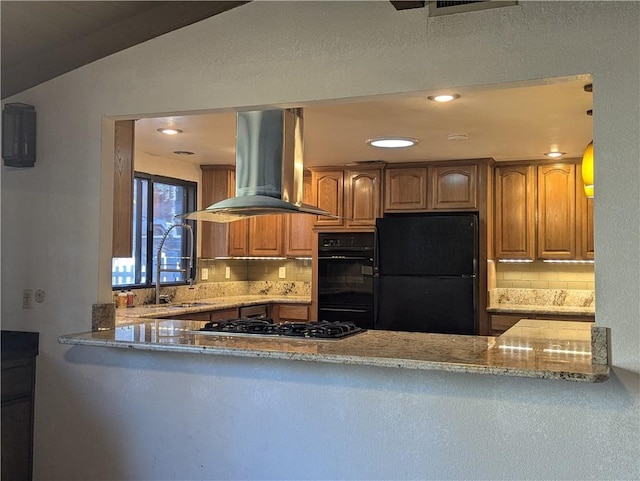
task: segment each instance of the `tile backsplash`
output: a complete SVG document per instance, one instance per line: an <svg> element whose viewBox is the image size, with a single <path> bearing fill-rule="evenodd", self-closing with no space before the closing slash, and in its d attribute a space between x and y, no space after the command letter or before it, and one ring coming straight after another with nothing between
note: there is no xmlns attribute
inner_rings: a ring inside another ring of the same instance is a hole
<svg viewBox="0 0 640 481"><path fill-rule="evenodd" d="M222 259L218 260L198 259L198 275L197 279L198 283L207 282L261 281L300 282L311 282L311 260L303 259L269 260L252 260ZM203 269L207 271L207 280L202 279Z"/></svg>
<svg viewBox="0 0 640 481"><path fill-rule="evenodd" d="M516 264L500 263L495 263L495 288L548 289L564 289L595 290L594 264L553 264L540 262Z"/></svg>

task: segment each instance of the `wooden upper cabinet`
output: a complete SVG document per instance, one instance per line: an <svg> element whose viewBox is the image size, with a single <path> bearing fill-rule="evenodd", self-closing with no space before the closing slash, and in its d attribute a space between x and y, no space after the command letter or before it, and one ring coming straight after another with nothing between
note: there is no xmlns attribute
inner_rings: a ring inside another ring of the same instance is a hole
<svg viewBox="0 0 640 481"><path fill-rule="evenodd" d="M283 227L284 223L283 215L266 215L249 218L249 256L283 256Z"/></svg>
<svg viewBox="0 0 640 481"><path fill-rule="evenodd" d="M229 197L233 195L233 166L211 165L201 165L202 176L201 187L201 210L214 203ZM201 244L200 257L207 258L211 258L228 255L227 250L228 224L204 221L199 225L199 236L201 240Z"/></svg>
<svg viewBox="0 0 640 481"><path fill-rule="evenodd" d="M306 214L287 214L285 221L285 256L311 256L313 244L313 228L316 218L315 216ZM310 175L305 175L304 179L303 196L303 202L307 204L313 204L312 181Z"/></svg>
<svg viewBox="0 0 640 481"><path fill-rule="evenodd" d="M199 233L201 240L201 246L200 257L209 258L228 256L242 256L247 255L248 251L247 243L248 223L245 219L229 223L201 222ZM202 175L202 210L212 204L235 195L235 173L233 165L201 165Z"/></svg>
<svg viewBox="0 0 640 481"><path fill-rule="evenodd" d="M249 252L248 240L249 230L249 222L248 218L228 223L228 256L246 256ZM236 183L235 170L232 170L230 178L230 197L234 196Z"/></svg>
<svg viewBox="0 0 640 481"><path fill-rule="evenodd" d="M430 190L431 194L431 208L438 210L473 209L477 208L477 166L475 165L464 165L436 166L430 167L431 186Z"/></svg>
<svg viewBox="0 0 640 481"><path fill-rule="evenodd" d="M349 226L371 226L375 225L375 219L381 216L381 169L368 169L366 170L350 170L346 171L345 179L346 215L346 224Z"/></svg>
<svg viewBox="0 0 640 481"><path fill-rule="evenodd" d="M249 233L249 219L244 219L229 223L228 242L228 256L245 256L249 255L248 237Z"/></svg>
<svg viewBox="0 0 640 481"><path fill-rule="evenodd" d="M577 259L594 259L594 198L587 198L584 191L580 168L576 168L576 216L577 228L576 232L577 238Z"/></svg>
<svg viewBox="0 0 640 481"><path fill-rule="evenodd" d="M575 164L552 164L538 166L538 197L537 201L538 213L537 258L542 259L576 259L576 168Z"/></svg>
<svg viewBox="0 0 640 481"><path fill-rule="evenodd" d="M384 212L423 211L427 209L427 166L422 167L408 167L396 168L388 167L385 171L384 208Z"/></svg>
<svg viewBox="0 0 640 481"><path fill-rule="evenodd" d="M134 170L134 135L135 131L134 120L115 121L114 160L113 236L112 243L112 257L131 257L133 253L133 192Z"/></svg>
<svg viewBox="0 0 640 481"><path fill-rule="evenodd" d="M332 218L320 216L315 220L315 224L321 226L339 226L343 225L344 207L344 172L341 168L331 170L314 170L312 173L313 195L315 205L324 210L332 214L339 216L339 218Z"/></svg>
<svg viewBox="0 0 640 481"><path fill-rule="evenodd" d="M535 215L536 201L535 193L536 187L535 178L536 172L534 166L501 166L495 168L495 201L494 222L495 258L500 259L535 259Z"/></svg>

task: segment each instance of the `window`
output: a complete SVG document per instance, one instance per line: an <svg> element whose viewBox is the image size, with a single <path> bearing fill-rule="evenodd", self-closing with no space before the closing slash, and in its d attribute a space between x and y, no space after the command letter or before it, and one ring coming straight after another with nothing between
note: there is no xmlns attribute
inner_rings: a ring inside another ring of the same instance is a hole
<svg viewBox="0 0 640 481"><path fill-rule="evenodd" d="M133 258L113 258L112 263L112 288L129 287L145 287L155 285L157 264L157 252L163 238L167 232L160 257L161 271L160 282L164 285L178 285L195 278L195 260L194 258L192 272L188 272L190 252L190 236L185 228L171 226L179 222L174 216L195 210L196 198L196 183L182 180L135 172L134 180L133 249ZM194 230L195 238L195 222L188 221Z"/></svg>

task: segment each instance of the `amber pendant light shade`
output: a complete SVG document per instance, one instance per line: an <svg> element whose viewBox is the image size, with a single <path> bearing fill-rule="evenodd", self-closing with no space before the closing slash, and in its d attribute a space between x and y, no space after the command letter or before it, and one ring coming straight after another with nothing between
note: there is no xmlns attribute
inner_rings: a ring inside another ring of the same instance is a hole
<svg viewBox="0 0 640 481"><path fill-rule="evenodd" d="M593 145L593 140L587 146L584 152L582 160L582 181L583 179L585 193L588 198L594 198L594 168Z"/></svg>

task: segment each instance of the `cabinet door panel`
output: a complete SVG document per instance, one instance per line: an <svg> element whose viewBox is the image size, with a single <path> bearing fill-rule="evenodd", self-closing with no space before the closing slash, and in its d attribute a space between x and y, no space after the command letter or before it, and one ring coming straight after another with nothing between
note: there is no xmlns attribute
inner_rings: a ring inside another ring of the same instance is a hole
<svg viewBox="0 0 640 481"><path fill-rule="evenodd" d="M477 205L476 194L477 167L473 165L457 166L431 167L432 188L431 186L432 209L475 209Z"/></svg>
<svg viewBox="0 0 640 481"><path fill-rule="evenodd" d="M418 211L427 209L427 167L409 168L387 169L385 173L384 211Z"/></svg>
<svg viewBox="0 0 640 481"><path fill-rule="evenodd" d="M312 256L313 234L313 227L316 218L312 215L288 214L285 221L285 255L290 256ZM311 176L305 176L304 180L303 195L303 202L309 204L313 204L312 187Z"/></svg>
<svg viewBox="0 0 640 481"><path fill-rule="evenodd" d="M375 225L375 219L380 216L380 170L372 170L370 171L347 171L347 223L351 226L371 226Z"/></svg>
<svg viewBox="0 0 640 481"><path fill-rule="evenodd" d="M495 256L499 259L528 259L533 260L535 256L535 171L533 166L515 166L511 167L496 167L495 172Z"/></svg>
<svg viewBox="0 0 640 481"><path fill-rule="evenodd" d="M580 259L594 259L594 199L586 197L581 176L581 171L578 167L576 170L576 211L577 233L577 257Z"/></svg>
<svg viewBox="0 0 640 481"><path fill-rule="evenodd" d="M229 223L228 244L228 254L231 256L244 256L248 255L248 222L247 218L242 220L236 221Z"/></svg>
<svg viewBox="0 0 640 481"><path fill-rule="evenodd" d="M266 215L264 216L253 217L249 219L250 232L249 233L249 255L254 256L281 256L283 251L282 233L283 231L283 215Z"/></svg>
<svg viewBox="0 0 640 481"><path fill-rule="evenodd" d="M575 259L576 255L575 174L575 164L554 164L546 166L538 166L538 225L537 248L538 259Z"/></svg>
<svg viewBox="0 0 640 481"><path fill-rule="evenodd" d="M202 210L212 204L232 196L234 188L233 183L234 174L233 171L233 166L201 165L202 177ZM201 246L200 257L207 258L212 258L228 255L228 234L229 224L213 222L200 222L199 235L201 239Z"/></svg>
<svg viewBox="0 0 640 481"><path fill-rule="evenodd" d="M210 317L211 321L225 320L230 319L236 319L238 316L238 312L237 308L230 308L226 309L212 311L210 313Z"/></svg>
<svg viewBox="0 0 640 481"><path fill-rule="evenodd" d="M344 189L343 184L344 178L344 174L342 170L333 170L331 171L321 171L313 172L313 180L315 204L320 208L325 210L330 213L338 216L339 218L318 217L315 222L316 225L331 225L338 226L343 224L343 218L344 212L343 208L344 196Z"/></svg>

